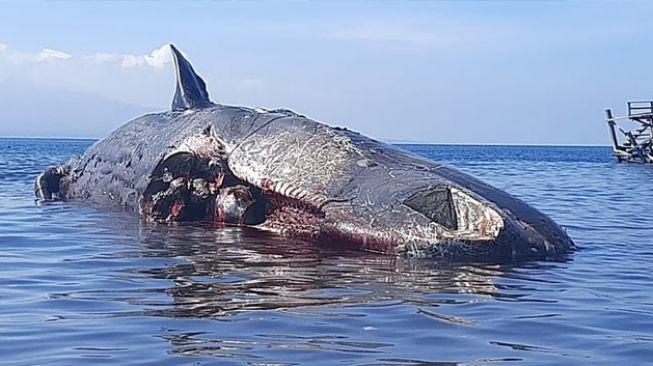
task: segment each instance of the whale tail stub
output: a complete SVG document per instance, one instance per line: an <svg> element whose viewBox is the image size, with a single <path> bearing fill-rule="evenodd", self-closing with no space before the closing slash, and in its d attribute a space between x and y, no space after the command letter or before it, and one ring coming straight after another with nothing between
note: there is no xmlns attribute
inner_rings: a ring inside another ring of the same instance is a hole
<svg viewBox="0 0 653 366"><path fill-rule="evenodd" d="M212 103L209 98L205 83L199 75L197 75L190 63L174 45L170 44L170 46L176 70L176 89L171 108L174 111L179 111L210 106Z"/></svg>

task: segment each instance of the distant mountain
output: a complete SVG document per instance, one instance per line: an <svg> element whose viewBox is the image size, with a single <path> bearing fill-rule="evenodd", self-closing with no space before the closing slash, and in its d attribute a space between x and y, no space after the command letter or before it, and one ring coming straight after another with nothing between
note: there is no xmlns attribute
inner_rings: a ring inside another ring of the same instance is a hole
<svg viewBox="0 0 653 366"><path fill-rule="evenodd" d="M157 112L151 108L128 104L102 97L83 93L41 87L28 83L23 83L13 80L0 81L0 136L97 138L106 136L110 132L127 121L146 113Z"/></svg>

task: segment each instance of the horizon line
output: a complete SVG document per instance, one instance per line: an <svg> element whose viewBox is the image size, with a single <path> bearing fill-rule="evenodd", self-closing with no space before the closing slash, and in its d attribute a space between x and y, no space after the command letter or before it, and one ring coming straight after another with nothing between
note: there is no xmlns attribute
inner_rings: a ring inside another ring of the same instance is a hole
<svg viewBox="0 0 653 366"><path fill-rule="evenodd" d="M446 146L450 145L465 146L512 146L535 147L612 147L611 145L589 144L541 143L542 144L524 143L502 143L484 142L472 143L466 142L454 143L432 142L404 141L398 141L394 142L386 139L376 139L392 145L437 145ZM102 138L80 137L59 137L27 136L0 136L0 140L60 140L97 141L102 140Z"/></svg>

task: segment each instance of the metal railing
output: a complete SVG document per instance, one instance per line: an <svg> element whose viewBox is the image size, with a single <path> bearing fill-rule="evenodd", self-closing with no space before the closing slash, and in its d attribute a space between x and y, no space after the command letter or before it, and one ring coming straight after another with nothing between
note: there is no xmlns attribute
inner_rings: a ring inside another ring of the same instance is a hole
<svg viewBox="0 0 653 366"><path fill-rule="evenodd" d="M618 161L639 162L653 163L653 101L629 101L627 104L628 113L626 116L614 117L610 109L605 109L606 117L606 122L608 123L613 144L613 155L617 157ZM640 125L632 131L627 131L619 127L617 123L620 120L629 120ZM621 144L617 135L617 130L621 132L625 141Z"/></svg>

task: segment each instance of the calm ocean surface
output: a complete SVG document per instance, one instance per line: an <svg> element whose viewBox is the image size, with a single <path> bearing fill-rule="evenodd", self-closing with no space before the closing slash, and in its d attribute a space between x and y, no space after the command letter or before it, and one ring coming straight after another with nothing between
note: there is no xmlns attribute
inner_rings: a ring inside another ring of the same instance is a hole
<svg viewBox="0 0 653 366"><path fill-rule="evenodd" d="M34 205L32 183L35 176L48 166L58 164L88 147L92 141L0 139L0 364L19 365L119 364L124 365L457 365L653 365L653 166L616 164L607 147L543 147L404 145L409 150L453 165L519 197L553 217L566 228L581 249L564 262L531 262L513 265L454 265L338 250L235 228L218 230L200 225L167 226L142 224L135 216L72 204Z"/></svg>

